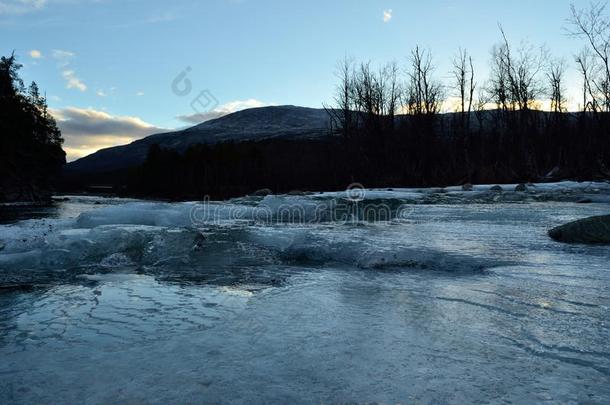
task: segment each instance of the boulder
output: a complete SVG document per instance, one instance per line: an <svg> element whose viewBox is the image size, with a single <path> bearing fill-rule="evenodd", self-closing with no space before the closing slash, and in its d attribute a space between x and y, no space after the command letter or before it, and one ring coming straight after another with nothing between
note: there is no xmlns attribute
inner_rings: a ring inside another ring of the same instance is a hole
<svg viewBox="0 0 610 405"><path fill-rule="evenodd" d="M466 183L462 185L462 190L465 191L472 191L473 189L473 185L470 183Z"/></svg>
<svg viewBox="0 0 610 405"><path fill-rule="evenodd" d="M597 244L610 244L610 215L604 216L595 216L579 220L551 229L548 233L551 238L559 242L572 243Z"/></svg>
<svg viewBox="0 0 610 405"><path fill-rule="evenodd" d="M527 186L523 183L519 183L515 188L515 191L518 192L527 192L528 190Z"/></svg>
<svg viewBox="0 0 610 405"><path fill-rule="evenodd" d="M577 201L575 201L579 204L589 204L593 202L590 198L582 198Z"/></svg>
<svg viewBox="0 0 610 405"><path fill-rule="evenodd" d="M489 189L494 192L502 192L503 190L503 188L502 187L498 185L495 185Z"/></svg>
<svg viewBox="0 0 610 405"><path fill-rule="evenodd" d="M254 196L265 196L273 194L272 190L271 190L267 188L263 188L265 189L260 189L251 194Z"/></svg>

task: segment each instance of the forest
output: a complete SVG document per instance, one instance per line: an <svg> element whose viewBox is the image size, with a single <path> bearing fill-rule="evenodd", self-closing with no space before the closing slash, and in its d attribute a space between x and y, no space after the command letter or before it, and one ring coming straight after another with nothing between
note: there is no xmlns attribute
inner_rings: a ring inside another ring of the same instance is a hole
<svg viewBox="0 0 610 405"><path fill-rule="evenodd" d="M54 119L48 110L46 98L40 92L38 85L33 81L27 89L19 75L20 65L14 54L0 59L0 201L45 202L50 200L51 193L65 163L65 153L62 148L63 139Z"/></svg>

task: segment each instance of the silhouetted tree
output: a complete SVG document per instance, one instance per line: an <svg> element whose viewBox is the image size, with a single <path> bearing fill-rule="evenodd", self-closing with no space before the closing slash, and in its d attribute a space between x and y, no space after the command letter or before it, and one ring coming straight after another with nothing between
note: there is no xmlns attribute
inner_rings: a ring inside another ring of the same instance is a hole
<svg viewBox="0 0 610 405"><path fill-rule="evenodd" d="M33 82L27 90L18 74L21 65L17 63L15 55L0 58L0 200L38 200L47 198L52 181L58 174L65 161L65 154L61 147L63 139L54 119L49 113L45 97L41 96L37 84Z"/></svg>
<svg viewBox="0 0 610 405"><path fill-rule="evenodd" d="M408 114L419 116L433 116L439 113L442 103L442 84L433 77L435 67L432 62L431 52L422 50L418 46L411 52L411 68L409 72L409 83L407 87L406 102Z"/></svg>
<svg viewBox="0 0 610 405"><path fill-rule="evenodd" d="M269 188L278 192L300 189L341 189L350 183L360 182L370 187L446 185L467 182L520 182L553 178L589 179L609 176L610 144L607 140L610 132L608 56L610 52L610 25L600 4L595 3L584 12L572 7L573 35L586 40L586 48L576 56L576 66L582 77L582 113L574 114L567 111L565 80L567 66L565 60L552 58L545 48L525 43L513 46L500 26L500 41L491 49L490 76L484 86L475 84L473 60L467 52L460 49L453 61L450 85L446 87L435 76L435 68L430 51L417 47L412 51L407 69L398 69L396 63L378 66L346 58L340 63L337 73L338 82L333 106L325 106L332 124L332 136L321 139L271 139L263 141L231 142L213 145L194 145L182 153L153 146L132 187L142 193L181 198L201 197L205 194L220 198L242 195L261 188ZM458 101L454 113L441 114L446 88L452 89ZM32 87L28 93L31 100L39 99L38 90ZM9 83L23 93L23 85L15 78ZM550 101L550 111L542 111L545 99Z"/></svg>
<svg viewBox="0 0 610 405"><path fill-rule="evenodd" d="M593 57L589 58L587 62L591 64L588 77L589 86L590 86L589 92L594 90L598 93L601 100L601 106L605 112L610 112L610 20L605 16L606 2L591 2L588 8L583 9L579 9L573 4L571 4L571 14L570 21L572 29L569 31L573 36L584 39Z"/></svg>
<svg viewBox="0 0 610 405"><path fill-rule="evenodd" d="M546 70L546 75L548 82L549 94L551 102L550 107L551 111L555 113L562 113L566 111L565 85L564 80L566 69L566 64L564 59L551 59Z"/></svg>
<svg viewBox="0 0 610 405"><path fill-rule="evenodd" d="M457 94L458 100L458 104L457 111L459 114L453 122L454 131L459 138L460 145L463 155L464 163L466 167L468 181L470 181L472 172L469 153L469 142L471 114L474 100L474 94L476 86L474 79L474 70L472 57L468 55L467 51L460 48L459 53L453 60L453 68L451 72L453 77L453 87Z"/></svg>
<svg viewBox="0 0 610 405"><path fill-rule="evenodd" d="M348 138L358 126L357 117L354 113L356 109L355 103L354 74L353 60L347 57L338 65L336 73L339 83L336 88L336 94L334 100L334 106L330 107L324 106L329 115L331 120L332 130L338 129L344 138Z"/></svg>

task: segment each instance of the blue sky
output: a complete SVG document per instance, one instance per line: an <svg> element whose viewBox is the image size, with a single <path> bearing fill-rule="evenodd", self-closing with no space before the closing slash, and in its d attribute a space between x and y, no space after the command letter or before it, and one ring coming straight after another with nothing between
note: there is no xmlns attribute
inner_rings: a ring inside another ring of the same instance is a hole
<svg viewBox="0 0 610 405"><path fill-rule="evenodd" d="M410 50L417 44L433 51L439 78L448 80L451 59L460 47L467 48L474 57L478 83L486 81L490 47L498 40L498 23L502 24L513 44L526 39L536 45L546 45L554 55L567 57L573 103L578 102L577 77L571 60L582 44L566 35L563 29L569 13L570 0L529 0L497 1L493 0L363 1L209 0L205 1L109 0L0 0L0 53L6 55L15 50L23 66L22 75L27 81L36 80L45 92L63 130L70 160L101 147L128 142L159 130L183 127L194 121L191 102L200 95L199 113L213 107L218 114L246 107L273 104L290 104L317 107L331 100L335 81L334 72L337 62L346 55L378 64L394 60L405 67ZM172 90L172 81L187 68L192 90L182 97Z"/></svg>

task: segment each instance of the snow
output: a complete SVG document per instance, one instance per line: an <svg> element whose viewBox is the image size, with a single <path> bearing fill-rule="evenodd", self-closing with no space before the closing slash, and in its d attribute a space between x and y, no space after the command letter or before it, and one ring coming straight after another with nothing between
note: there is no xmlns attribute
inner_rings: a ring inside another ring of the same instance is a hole
<svg viewBox="0 0 610 405"><path fill-rule="evenodd" d="M558 244L547 237L546 230L574 219L608 213L609 183L563 183L530 185L528 193L514 193L514 185L503 185L504 193L489 191L493 185L474 185L474 191L425 189L366 190L363 201L351 201L345 192L241 198L225 202L175 203L72 198L59 204L47 217L0 225L0 378L0 402L173 402L294 403L513 402L606 403L610 402L610 286L609 247ZM388 206L391 217L372 222L363 212L369 202L377 213ZM340 207L350 214L337 219L332 212ZM595 200L590 204L575 203L584 197Z"/></svg>
<svg viewBox="0 0 610 405"><path fill-rule="evenodd" d="M441 196L446 195L454 197L454 203L481 202L496 202L502 199L507 199L511 202L527 201L531 200L558 201L578 200L587 197L593 196L598 198L599 202L609 202L610 182L584 182L565 181L554 183L527 184L528 192L516 192L515 190L518 184L496 184L474 185L472 191L464 191L461 186L454 186L443 188L434 188L428 189L416 188L372 189L364 189L364 200L386 200L395 199L413 202L427 202L425 198L434 195ZM322 193L321 196L335 198L349 198L348 192L333 192L329 193ZM504 190L500 192L491 191L491 188L498 185Z"/></svg>

